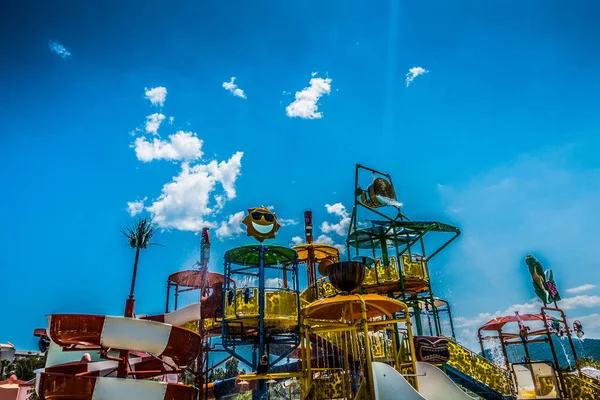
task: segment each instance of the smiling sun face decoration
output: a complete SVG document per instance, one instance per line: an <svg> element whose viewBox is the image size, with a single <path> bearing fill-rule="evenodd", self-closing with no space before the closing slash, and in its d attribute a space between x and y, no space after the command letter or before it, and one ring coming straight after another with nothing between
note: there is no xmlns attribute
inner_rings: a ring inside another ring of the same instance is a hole
<svg viewBox="0 0 600 400"><path fill-rule="evenodd" d="M242 222L247 228L247 235L252 236L260 242L262 242L266 239L271 239L275 238L275 234L280 227L280 226L277 222L276 214L262 205L261 207L248 209L248 214Z"/></svg>

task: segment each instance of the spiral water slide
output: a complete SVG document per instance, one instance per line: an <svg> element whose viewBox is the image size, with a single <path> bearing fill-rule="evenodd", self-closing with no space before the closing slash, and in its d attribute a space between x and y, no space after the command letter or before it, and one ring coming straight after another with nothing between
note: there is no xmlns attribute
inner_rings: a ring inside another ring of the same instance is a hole
<svg viewBox="0 0 600 400"><path fill-rule="evenodd" d="M41 399L54 400L68 399L101 400L115 399L124 400L155 400L166 399L191 400L196 398L197 390L190 386L177 383L177 374L196 360L202 346L202 340L199 335L181 326L200 319L213 318L222 301L222 275L209 273L212 292L199 302L168 313L137 318L77 314L54 314L49 317L49 327L45 333L51 340L48 361L46 367L37 371L36 389ZM127 378L117 378L117 372L121 363L120 351L129 352ZM163 382L144 379L163 376ZM89 354L94 354L95 362ZM89 352L82 357L82 352Z"/></svg>
<svg viewBox="0 0 600 400"><path fill-rule="evenodd" d="M169 324L132 318L79 314L54 314L49 317L48 337L65 352L72 351L96 351L104 355L105 361L92 361L90 355L86 354L81 360L47 366L37 371L36 390L41 399L54 400L66 399L97 400L120 399L124 400L144 398L146 400L174 399L193 400L197 394L195 388L177 383L152 381L143 379L179 372L194 361L201 348L201 338L194 332ZM116 378L122 357L109 355L122 350L129 351L127 378Z"/></svg>

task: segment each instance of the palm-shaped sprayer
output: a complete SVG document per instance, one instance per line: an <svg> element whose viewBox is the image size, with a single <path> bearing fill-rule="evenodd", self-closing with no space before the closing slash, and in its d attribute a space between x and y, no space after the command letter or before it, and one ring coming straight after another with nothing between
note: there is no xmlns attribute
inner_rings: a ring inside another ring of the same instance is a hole
<svg viewBox="0 0 600 400"><path fill-rule="evenodd" d="M133 317L134 305L134 293L140 250L145 249L153 245L159 245L156 243L152 243L151 239L157 229L157 227L153 225L151 220L149 220L145 217L138 220L132 227L128 227L121 231L128 241L128 244L131 248L136 250L130 293L126 303L125 316L128 317Z"/></svg>

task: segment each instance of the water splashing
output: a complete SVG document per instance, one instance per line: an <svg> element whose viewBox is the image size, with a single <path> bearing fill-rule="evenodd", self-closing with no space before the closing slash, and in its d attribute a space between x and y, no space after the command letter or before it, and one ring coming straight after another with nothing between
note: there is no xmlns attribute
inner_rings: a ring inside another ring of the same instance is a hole
<svg viewBox="0 0 600 400"><path fill-rule="evenodd" d="M403 206L403 203L397 201L397 200L390 198L384 196L376 195L377 200L382 203L386 205L395 207L399 208Z"/></svg>
<svg viewBox="0 0 600 400"><path fill-rule="evenodd" d="M497 340L489 340L488 343L490 343L489 350L491 361L495 364L499 366L504 366L505 364L504 356L502 352L502 347L499 339L495 339Z"/></svg>

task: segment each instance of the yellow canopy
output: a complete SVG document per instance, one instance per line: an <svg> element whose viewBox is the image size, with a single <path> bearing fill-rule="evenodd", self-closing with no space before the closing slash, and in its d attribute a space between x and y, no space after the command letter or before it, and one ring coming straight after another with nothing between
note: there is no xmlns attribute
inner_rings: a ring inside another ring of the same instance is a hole
<svg viewBox="0 0 600 400"><path fill-rule="evenodd" d="M309 255L309 251L311 247L314 252L315 261L319 262L327 258L333 258L337 261L339 258L339 252L337 248L323 244L314 243L310 244L301 244L293 247L298 252L298 263L306 263L308 259Z"/></svg>
<svg viewBox="0 0 600 400"><path fill-rule="evenodd" d="M304 309L305 316L310 318L328 320L334 320L338 321L343 320L348 321L355 320L361 317L361 296L359 295L337 295L337 296L316 301L312 303ZM375 294L364 294L362 297L366 305L367 311L367 318L372 318L386 315L390 317L393 313L405 311L408 316L408 308L405 303L399 301L391 298ZM353 304L351 314L349 304Z"/></svg>

